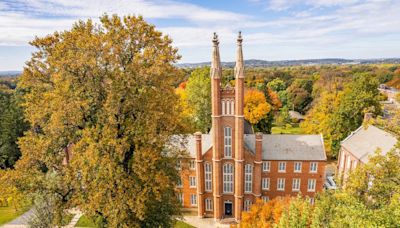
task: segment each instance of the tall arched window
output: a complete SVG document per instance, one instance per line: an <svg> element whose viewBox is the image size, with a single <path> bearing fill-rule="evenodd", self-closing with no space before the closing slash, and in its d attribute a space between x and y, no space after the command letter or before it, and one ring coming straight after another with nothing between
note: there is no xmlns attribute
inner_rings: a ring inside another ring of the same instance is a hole
<svg viewBox="0 0 400 228"><path fill-rule="evenodd" d="M252 192L252 168L253 168L251 164L246 164L245 167L245 192L250 193Z"/></svg>
<svg viewBox="0 0 400 228"><path fill-rule="evenodd" d="M204 164L205 168L204 166L205 178L205 191L212 191L212 167L210 163L207 162Z"/></svg>
<svg viewBox="0 0 400 228"><path fill-rule="evenodd" d="M229 127L225 127L224 130L224 156L227 157L232 157L232 129Z"/></svg>
<svg viewBox="0 0 400 228"><path fill-rule="evenodd" d="M233 193L233 175L234 169L232 164L230 163L225 163L223 166L223 192L226 193Z"/></svg>
<svg viewBox="0 0 400 228"><path fill-rule="evenodd" d="M222 111L222 115L225 115L226 113L226 108L225 104L226 104L225 100L223 100L221 101Z"/></svg>
<svg viewBox="0 0 400 228"><path fill-rule="evenodd" d="M234 109L235 105L233 104L235 104L233 99L232 101L231 99L231 115L234 115Z"/></svg>

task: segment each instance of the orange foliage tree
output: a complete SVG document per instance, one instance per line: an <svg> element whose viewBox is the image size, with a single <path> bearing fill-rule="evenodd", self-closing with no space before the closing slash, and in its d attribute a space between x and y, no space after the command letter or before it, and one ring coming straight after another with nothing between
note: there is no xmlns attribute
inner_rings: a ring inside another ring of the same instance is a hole
<svg viewBox="0 0 400 228"><path fill-rule="evenodd" d="M290 201L290 197L285 197L283 198L276 198L270 201L266 202L261 200L257 200L255 204L253 204L248 212L243 212L242 216L242 220L240 224L242 228L261 227L270 228L279 223L283 212L288 206Z"/></svg>
<svg viewBox="0 0 400 228"><path fill-rule="evenodd" d="M265 94L255 89L251 89L246 91L246 93L244 97L244 116L246 120L247 120L253 125L257 124L259 121L266 117L266 115L270 112L272 108L271 106L266 100Z"/></svg>

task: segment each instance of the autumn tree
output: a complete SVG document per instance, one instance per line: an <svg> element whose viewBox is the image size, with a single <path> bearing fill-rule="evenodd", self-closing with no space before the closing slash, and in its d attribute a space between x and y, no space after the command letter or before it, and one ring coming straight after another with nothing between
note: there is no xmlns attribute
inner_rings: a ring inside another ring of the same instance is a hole
<svg viewBox="0 0 400 228"><path fill-rule="evenodd" d="M211 88L210 67L196 68L191 74L187 82L185 90L185 97L187 104L190 104L188 108L190 109L192 121L194 121L195 129L204 133L208 133L211 127Z"/></svg>
<svg viewBox="0 0 400 228"><path fill-rule="evenodd" d="M267 117L267 115L272 109L271 105L267 102L264 93L254 89L250 89L246 91L244 98L244 116L247 121L254 127L255 126L263 119Z"/></svg>
<svg viewBox="0 0 400 228"><path fill-rule="evenodd" d="M37 38L31 43L36 49L25 68L18 87L26 91L23 97L26 118L33 128L18 141L23 155L16 166L16 174L19 178L18 186L23 190L51 195L57 211L77 206L89 216L99 218L106 227L171 227L174 221L172 215L179 214L179 206L175 196L174 186L177 180L177 172L174 167L174 151L165 151L165 146L171 135L181 130L179 121L176 117L180 115L178 97L174 91L177 81L181 81L179 74L173 64L179 59L176 48L172 46L172 40L158 31L141 17L129 16L122 17L105 15L100 18L100 24L94 24L91 20L78 22L69 30L54 33L43 38ZM53 220L59 220L59 216L55 216Z"/></svg>
<svg viewBox="0 0 400 228"><path fill-rule="evenodd" d="M264 227L266 228L271 227L271 228L278 224L281 218L282 214L285 209L289 204L290 199L288 196L283 198L276 198L269 201L265 202L261 200L257 200L256 203L251 206L250 211L246 212L242 212L242 218L240 226L244 228L260 227Z"/></svg>
<svg viewBox="0 0 400 228"><path fill-rule="evenodd" d="M312 93L313 81L308 79L297 79L293 81L293 82L287 89L286 91L288 96L289 101L293 107L292 108L297 111L304 114L309 108L309 106L312 100L312 96L311 95Z"/></svg>

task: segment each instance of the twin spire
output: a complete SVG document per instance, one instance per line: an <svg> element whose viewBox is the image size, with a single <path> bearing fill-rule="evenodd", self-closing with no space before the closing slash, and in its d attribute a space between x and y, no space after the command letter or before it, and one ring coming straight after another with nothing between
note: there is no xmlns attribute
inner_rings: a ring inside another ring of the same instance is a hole
<svg viewBox="0 0 400 228"><path fill-rule="evenodd" d="M222 70L219 51L219 43L218 36L215 32L212 40L213 44L213 49L211 67L211 78L213 78L220 79L222 75ZM244 78L244 64L243 60L242 41L243 41L242 36L240 30L239 32L237 42L236 62L235 69L235 78Z"/></svg>

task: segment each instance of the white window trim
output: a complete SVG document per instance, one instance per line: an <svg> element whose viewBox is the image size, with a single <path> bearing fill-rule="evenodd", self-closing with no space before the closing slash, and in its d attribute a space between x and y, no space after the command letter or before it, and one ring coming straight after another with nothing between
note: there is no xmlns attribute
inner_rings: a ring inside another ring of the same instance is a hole
<svg viewBox="0 0 400 228"><path fill-rule="evenodd" d="M232 156L232 128L228 126L224 127L224 157L229 158L233 157Z"/></svg>
<svg viewBox="0 0 400 228"><path fill-rule="evenodd" d="M252 192L252 188L253 166L250 164L246 164L245 167L245 193L250 193Z"/></svg>
<svg viewBox="0 0 400 228"><path fill-rule="evenodd" d="M285 173L286 171L286 162L278 162L278 172L281 173ZM279 169L281 168L281 164L284 164L284 169L283 170Z"/></svg>
<svg viewBox="0 0 400 228"><path fill-rule="evenodd" d="M205 201L205 210L208 211L213 211L213 202L211 198L206 198Z"/></svg>
<svg viewBox="0 0 400 228"><path fill-rule="evenodd" d="M225 163L223 166L223 192L226 193L233 193L234 189L234 168L233 164L229 163ZM225 172L225 171L229 171L230 172Z"/></svg>
<svg viewBox="0 0 400 228"><path fill-rule="evenodd" d="M189 176L189 187L192 188L196 188L197 184L196 177L194 176Z"/></svg>
<svg viewBox="0 0 400 228"><path fill-rule="evenodd" d="M318 162L310 162L310 173L317 173L318 171ZM315 164L315 170L312 170L312 166L313 168L312 164Z"/></svg>
<svg viewBox="0 0 400 228"><path fill-rule="evenodd" d="M295 162L294 165L294 173L301 173L302 171L302 162ZM300 164L300 170L296 170L296 164Z"/></svg>
<svg viewBox="0 0 400 228"><path fill-rule="evenodd" d="M262 190L270 190L270 178L262 178Z"/></svg>
<svg viewBox="0 0 400 228"><path fill-rule="evenodd" d="M177 188L182 188L183 186L182 178L180 177L179 176L179 180L177 184Z"/></svg>
<svg viewBox="0 0 400 228"><path fill-rule="evenodd" d="M191 206L197 206L197 195L195 194L191 194L190 196L190 200Z"/></svg>
<svg viewBox="0 0 400 228"><path fill-rule="evenodd" d="M269 200L269 196L262 196L262 199L264 202L268 202Z"/></svg>
<svg viewBox="0 0 400 228"><path fill-rule="evenodd" d="M249 199L246 199L244 203L244 211L249 211L251 207L252 203L253 202Z"/></svg>
<svg viewBox="0 0 400 228"><path fill-rule="evenodd" d="M176 162L176 168L177 170L181 170L182 166L182 162L179 158Z"/></svg>
<svg viewBox="0 0 400 228"><path fill-rule="evenodd" d="M222 115L225 115L226 113L226 109L225 104L226 104L225 100L223 100L221 101L222 111Z"/></svg>
<svg viewBox="0 0 400 228"><path fill-rule="evenodd" d="M184 204L184 197L183 193L179 192L177 197L178 199L179 202L180 200L182 207Z"/></svg>
<svg viewBox="0 0 400 228"><path fill-rule="evenodd" d="M263 161L263 166L262 164L263 172L270 172L271 166L271 162L269 161Z"/></svg>
<svg viewBox="0 0 400 228"><path fill-rule="evenodd" d="M316 186L316 179L308 179L308 183L307 190L309 192L315 192ZM314 183L311 185L312 189L311 187L310 189L310 183Z"/></svg>
<svg viewBox="0 0 400 228"><path fill-rule="evenodd" d="M293 178L292 181L292 190L293 192L297 192L300 191L301 183L301 179L299 178ZM296 179L298 182L298 186L296 186L298 188L295 188L295 181Z"/></svg>
<svg viewBox="0 0 400 228"><path fill-rule="evenodd" d="M207 192L211 192L212 190L212 165L208 162L207 161L204 165L204 169L205 175L204 173L205 177L204 175L205 181L205 191Z"/></svg>
<svg viewBox="0 0 400 228"><path fill-rule="evenodd" d="M277 181L277 191L285 191L285 178L278 178ZM282 184L283 182L283 185L281 189L279 182L280 184L280 180L283 180Z"/></svg>
<svg viewBox="0 0 400 228"><path fill-rule="evenodd" d="M189 169L191 170L195 170L196 168L196 161L192 159L193 160L189 160ZM193 167L192 165L193 163Z"/></svg>

